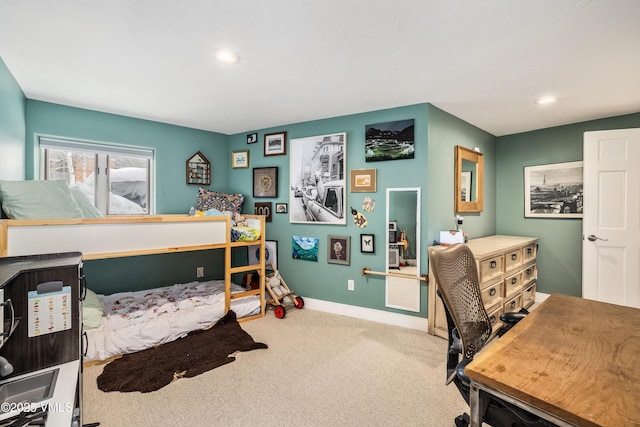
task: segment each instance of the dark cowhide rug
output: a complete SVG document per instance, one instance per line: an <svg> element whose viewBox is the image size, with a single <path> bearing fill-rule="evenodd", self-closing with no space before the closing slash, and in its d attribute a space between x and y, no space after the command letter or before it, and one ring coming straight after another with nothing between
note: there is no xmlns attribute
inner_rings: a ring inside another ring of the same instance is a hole
<svg viewBox="0 0 640 427"><path fill-rule="evenodd" d="M248 351L261 348L267 348L266 344L257 342L241 328L233 311L230 311L210 329L194 331L184 337L157 347L126 355L107 364L97 379L98 389L107 392L112 391L129 392L138 391L143 393L158 390L178 378L195 376L235 360L233 354L237 351Z"/></svg>

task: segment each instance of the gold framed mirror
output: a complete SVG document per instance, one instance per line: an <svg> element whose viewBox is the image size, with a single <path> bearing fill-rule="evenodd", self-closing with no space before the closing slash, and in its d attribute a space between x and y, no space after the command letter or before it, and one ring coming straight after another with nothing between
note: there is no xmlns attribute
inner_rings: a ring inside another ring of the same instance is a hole
<svg viewBox="0 0 640 427"><path fill-rule="evenodd" d="M460 146L455 146L455 189L454 194L455 208L455 212L483 212L483 153Z"/></svg>

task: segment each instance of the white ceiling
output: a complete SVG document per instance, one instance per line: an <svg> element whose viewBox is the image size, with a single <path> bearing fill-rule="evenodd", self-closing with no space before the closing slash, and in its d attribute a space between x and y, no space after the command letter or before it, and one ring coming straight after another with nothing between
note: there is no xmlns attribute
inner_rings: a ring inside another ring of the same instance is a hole
<svg viewBox="0 0 640 427"><path fill-rule="evenodd" d="M0 0L0 55L28 98L224 133L234 134L299 122L427 102L497 136L640 111L640 0L255 0ZM239 64L232 66L216 63L212 58L213 49L230 46L242 56ZM560 99L553 105L535 105L535 98L552 93Z"/></svg>

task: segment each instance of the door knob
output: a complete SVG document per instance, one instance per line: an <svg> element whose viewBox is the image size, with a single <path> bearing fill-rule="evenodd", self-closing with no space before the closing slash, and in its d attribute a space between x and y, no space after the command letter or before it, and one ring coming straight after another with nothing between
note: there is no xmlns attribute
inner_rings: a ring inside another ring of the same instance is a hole
<svg viewBox="0 0 640 427"><path fill-rule="evenodd" d="M608 241L608 239L604 239L599 237L592 234L587 237L588 240L592 242L597 240Z"/></svg>

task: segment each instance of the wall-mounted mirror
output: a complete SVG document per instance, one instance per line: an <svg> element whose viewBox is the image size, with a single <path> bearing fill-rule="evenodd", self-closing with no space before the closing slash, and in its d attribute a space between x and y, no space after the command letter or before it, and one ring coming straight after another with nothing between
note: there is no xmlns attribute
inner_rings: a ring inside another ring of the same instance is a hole
<svg viewBox="0 0 640 427"><path fill-rule="evenodd" d="M483 154L479 152L460 146L455 146L455 190L454 194L455 206L455 212L483 212Z"/></svg>
<svg viewBox="0 0 640 427"><path fill-rule="evenodd" d="M386 195L386 220L387 228L386 251L386 272L393 274L386 277L386 306L389 307L418 312L420 311L420 283L418 279L420 275L420 212L421 188L388 188Z"/></svg>

